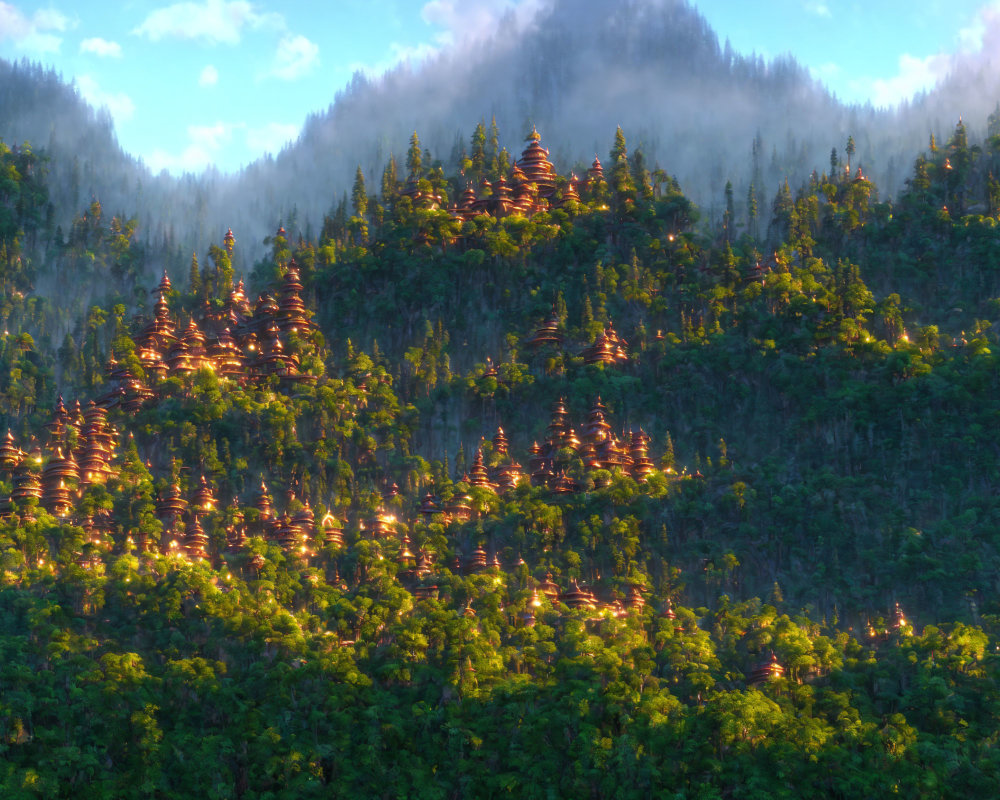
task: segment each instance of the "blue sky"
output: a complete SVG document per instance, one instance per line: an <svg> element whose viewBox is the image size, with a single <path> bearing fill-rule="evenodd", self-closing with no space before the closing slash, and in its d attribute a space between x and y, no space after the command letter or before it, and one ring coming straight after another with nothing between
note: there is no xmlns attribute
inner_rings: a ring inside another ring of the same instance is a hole
<svg viewBox="0 0 1000 800"><path fill-rule="evenodd" d="M55 68L92 103L110 108L122 146L154 169L178 173L213 165L224 171L235 170L295 138L308 114L325 109L358 69L377 74L407 58L414 64L437 49L493 29L505 11L527 18L544 0L247 0L127 0L121 3L81 3L68 0L0 0L0 58L34 60ZM977 53L988 30L1000 30L1000 0L886 0L864 3L853 0L772 0L760 4L737 0L695 0L697 6L723 41L728 38L736 50L769 58L790 52L843 100L889 105L929 86L958 53Z"/></svg>

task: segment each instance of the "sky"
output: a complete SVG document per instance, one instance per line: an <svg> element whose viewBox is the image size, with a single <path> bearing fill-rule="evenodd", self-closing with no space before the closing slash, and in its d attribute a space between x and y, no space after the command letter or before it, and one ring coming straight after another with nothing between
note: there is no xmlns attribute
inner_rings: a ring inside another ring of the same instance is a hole
<svg viewBox="0 0 1000 800"><path fill-rule="evenodd" d="M493 31L506 12L526 21L545 0L124 0L119 3L81 3L74 0L0 0L0 57L10 60L28 59L54 68L95 106L107 106L125 151L142 159L155 173L163 169L175 174L212 167L230 173L295 139L308 115L325 110L358 70L374 77L406 60L413 66L442 48ZM728 39L736 51L770 58L791 54L843 101L889 106L931 87L957 53L977 52L989 25L1000 27L1000 0L876 0L770 0L763 4L740 0L692 0L723 42Z"/></svg>

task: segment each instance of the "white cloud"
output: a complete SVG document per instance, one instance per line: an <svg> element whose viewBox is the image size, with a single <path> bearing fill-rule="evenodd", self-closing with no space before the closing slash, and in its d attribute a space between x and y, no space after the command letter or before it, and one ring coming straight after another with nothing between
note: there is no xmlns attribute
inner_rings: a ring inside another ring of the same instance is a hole
<svg viewBox="0 0 1000 800"><path fill-rule="evenodd" d="M428 0L421 9L421 15L425 22L440 29L434 36L436 44L423 43L413 46L391 42L387 57L373 63L352 62L349 67L352 72L359 72L370 77L377 77L402 64L417 65L430 60L440 54L445 47L456 46L467 49L484 38L495 35L498 30L513 26L522 26L534 17L547 0Z"/></svg>
<svg viewBox="0 0 1000 800"><path fill-rule="evenodd" d="M875 107L891 107L911 98L919 92L932 89L949 75L964 72L973 72L984 67L990 67L995 53L1000 51L1000 0L993 0L980 8L971 24L959 31L956 44L956 51L951 53L940 52L924 57L904 54L899 57L897 74L888 78L866 78L852 81L850 85L852 90L860 96L867 96Z"/></svg>
<svg viewBox="0 0 1000 800"><path fill-rule="evenodd" d="M259 128L251 128L246 131L246 143L248 148L255 153L277 153L287 144L295 140L298 136L300 129L298 125L277 123L273 122Z"/></svg>
<svg viewBox="0 0 1000 800"><path fill-rule="evenodd" d="M29 33L31 25L28 19L16 8L9 4L4 2L0 2L0 38L9 38L15 41L21 39Z"/></svg>
<svg viewBox="0 0 1000 800"><path fill-rule="evenodd" d="M960 52L967 53L976 53L994 48L1000 35L1000 0L994 0L980 8L971 24L960 30L958 35Z"/></svg>
<svg viewBox="0 0 1000 800"><path fill-rule="evenodd" d="M308 73L318 64L319 47L304 36L300 35L293 36L289 35L281 39L269 74L285 80L294 80Z"/></svg>
<svg viewBox="0 0 1000 800"><path fill-rule="evenodd" d="M34 32L20 40L19 44L25 50L41 54L57 53L61 49L62 38L53 34Z"/></svg>
<svg viewBox="0 0 1000 800"><path fill-rule="evenodd" d="M132 34L146 37L153 41L170 38L199 40L209 44L238 44L244 28L256 29L266 27L284 28L284 19L280 14L259 12L248 0L205 0L205 2L179 2L152 11L141 24L132 30Z"/></svg>
<svg viewBox="0 0 1000 800"><path fill-rule="evenodd" d="M827 3L822 0L807 0L803 4L804 10L814 15L826 18L832 18L832 13Z"/></svg>
<svg viewBox="0 0 1000 800"><path fill-rule="evenodd" d="M509 14L515 24L522 25L534 16L543 4L542 0L458 0L428 0L421 10L421 16L429 24L444 28L437 38L441 44L471 44L478 40L496 33Z"/></svg>
<svg viewBox="0 0 1000 800"><path fill-rule="evenodd" d="M962 74L975 75L984 70L995 71L995 54L1000 51L1000 0L992 0L979 8L972 22L957 33L954 52L939 52L924 57L905 53L899 57L897 74L886 78L866 77L849 81L850 95L870 100L875 107L893 107L921 92L931 90L949 76ZM820 70L813 69L813 73L816 77Z"/></svg>
<svg viewBox="0 0 1000 800"><path fill-rule="evenodd" d="M82 97L89 103L97 108L106 107L116 122L120 123L131 118L135 110L135 105L131 98L125 93L105 92L91 75L82 75L75 78L76 85Z"/></svg>
<svg viewBox="0 0 1000 800"><path fill-rule="evenodd" d="M246 126L242 123L226 123L220 121L210 125L193 125L187 126L188 145L180 152L171 154L160 148L155 149L148 160L148 165L155 174L164 169L174 174L181 174L187 172L199 172L215 163L218 155L224 146L232 141L233 132Z"/></svg>
<svg viewBox="0 0 1000 800"><path fill-rule="evenodd" d="M349 69L352 74L358 72L370 78L376 78L402 64L417 65L432 58L440 53L441 48L425 43L421 43L415 46L402 45L393 41L389 46L390 51L388 57L372 64L353 62L349 65Z"/></svg>
<svg viewBox="0 0 1000 800"><path fill-rule="evenodd" d="M912 97L918 92L932 88L942 78L947 74L951 59L948 55L938 54L920 58L905 53L899 57L899 72L892 78L856 81L851 83L858 89L867 89L872 104L877 107L892 107Z"/></svg>
<svg viewBox="0 0 1000 800"><path fill-rule="evenodd" d="M101 57L122 58L122 47L116 42L106 40L100 37L94 37L82 40L79 48L81 53L90 53Z"/></svg>
<svg viewBox="0 0 1000 800"><path fill-rule="evenodd" d="M839 64L832 62L826 62L817 66L809 68L812 78L823 81L834 78L842 73L842 69Z"/></svg>
<svg viewBox="0 0 1000 800"><path fill-rule="evenodd" d="M18 8L0 0L0 40L9 39L26 51L41 54L58 52L62 42L62 37L55 34L64 32L70 25L70 18L55 9L39 9L29 19Z"/></svg>
<svg viewBox="0 0 1000 800"><path fill-rule="evenodd" d="M53 8L37 10L32 18L35 27L41 30L52 30L63 32L70 27L70 19L63 13Z"/></svg>
<svg viewBox="0 0 1000 800"><path fill-rule="evenodd" d="M217 122L213 124L201 126L197 125L188 126L187 130L190 138L195 142L209 150L216 151L225 143L231 140L233 131L239 125Z"/></svg>
<svg viewBox="0 0 1000 800"><path fill-rule="evenodd" d="M292 124L271 123L251 129L245 122L229 122L218 121L207 125L190 125L186 127L187 143L179 152L169 152L161 148L154 149L146 163L155 174L163 170L176 175L200 172L217 164L223 151L232 145L235 138L242 132L247 146L254 154L276 153L298 136L300 127Z"/></svg>
<svg viewBox="0 0 1000 800"><path fill-rule="evenodd" d="M217 84L219 75L217 70L214 65L208 64L200 73L198 80L198 84L203 87L212 86Z"/></svg>

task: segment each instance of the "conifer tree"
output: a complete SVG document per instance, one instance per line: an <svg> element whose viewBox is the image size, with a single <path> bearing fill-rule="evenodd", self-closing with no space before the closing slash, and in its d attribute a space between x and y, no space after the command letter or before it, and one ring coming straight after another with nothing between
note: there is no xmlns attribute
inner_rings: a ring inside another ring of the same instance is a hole
<svg viewBox="0 0 1000 800"><path fill-rule="evenodd" d="M653 200L653 189L650 172L646 165L644 154L641 149L636 149L632 155L631 164L631 175L633 183L644 200L649 201Z"/></svg>
<svg viewBox="0 0 1000 800"><path fill-rule="evenodd" d="M363 218L367 211L368 199L363 172L360 165L358 165L352 192L352 208L356 217Z"/></svg>
<svg viewBox="0 0 1000 800"><path fill-rule="evenodd" d="M492 117L490 126L488 131L485 149L485 159L487 167L496 175L498 176L500 170L505 168L500 162L501 149L499 142L499 132L495 117Z"/></svg>
<svg viewBox="0 0 1000 800"><path fill-rule="evenodd" d="M633 181L631 170L628 160L628 154L625 137L622 129L619 125L616 132L614 146L610 152L611 166L611 177L610 181L615 210L621 212L629 201L633 200L635 192L635 185Z"/></svg>
<svg viewBox="0 0 1000 800"><path fill-rule="evenodd" d="M410 139L410 145L408 150L406 163L409 177L419 179L423 174L423 163L419 139L415 130Z"/></svg>
<svg viewBox="0 0 1000 800"><path fill-rule="evenodd" d="M398 195L398 183L397 164L394 155L390 155L388 162L383 171L381 186L381 199L384 204L391 205Z"/></svg>
<svg viewBox="0 0 1000 800"><path fill-rule="evenodd" d="M201 286L201 275L196 253L192 253L189 275L190 287L192 293L197 294L200 292Z"/></svg>
<svg viewBox="0 0 1000 800"><path fill-rule="evenodd" d="M486 129L484 124L481 120L477 125L471 139L471 168L467 177L477 183L481 180L486 171L487 162L486 145Z"/></svg>

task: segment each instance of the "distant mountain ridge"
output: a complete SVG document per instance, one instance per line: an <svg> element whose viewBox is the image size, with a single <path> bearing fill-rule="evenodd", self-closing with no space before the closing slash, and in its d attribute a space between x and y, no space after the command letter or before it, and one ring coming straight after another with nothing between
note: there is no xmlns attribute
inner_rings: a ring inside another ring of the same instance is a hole
<svg viewBox="0 0 1000 800"><path fill-rule="evenodd" d="M497 119L502 145L515 154L531 125L537 126L559 170L566 173L608 153L617 124L623 127L631 149L641 148L649 161L677 177L687 193L713 215L721 205L726 180L732 180L739 203L752 181L764 210L786 177L794 188L814 169L823 171L832 148L842 149L849 135L857 141L856 164L863 165L885 196L896 192L931 131L944 135L963 112L975 139L998 95L976 89L985 81L997 86L989 63L967 62L940 88L892 112L843 105L790 56L770 61L738 54L720 41L703 17L685 0L631 1L551 0L523 27L511 19L486 40L452 46L416 68L403 64L376 79L357 75L326 110L309 118L298 140L276 156L261 158L236 175L154 176L140 161L121 151L107 112L94 112L58 75L35 65L0 63L0 136L9 142L29 141L50 151L58 219L67 219L97 195L108 209L140 216L140 234L174 253L204 250L231 226L241 240L240 272L249 269L279 217L313 232L350 189L358 164L374 187L390 153L400 160L414 130L433 157L453 166L479 120Z"/></svg>

